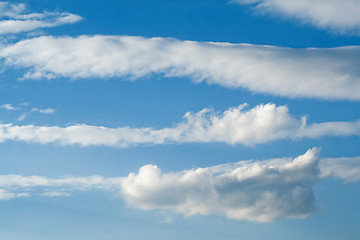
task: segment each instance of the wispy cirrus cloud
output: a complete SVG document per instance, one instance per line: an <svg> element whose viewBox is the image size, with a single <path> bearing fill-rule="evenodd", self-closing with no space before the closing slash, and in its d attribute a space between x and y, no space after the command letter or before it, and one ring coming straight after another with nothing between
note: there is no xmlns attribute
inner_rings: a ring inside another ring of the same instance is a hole
<svg viewBox="0 0 360 240"><path fill-rule="evenodd" d="M186 216L218 214L232 219L262 222L270 222L280 218L304 218L316 211L316 202L313 191L313 186L324 177L334 177L353 182L360 181L360 158L319 159L319 148L314 148L295 158L281 158L262 161L243 161L201 168L197 168L176 172L164 173L156 165L146 165L140 168L138 172L132 173L125 177L107 178L101 176L48 178L40 176L0 175L0 200L9 200L13 198L37 196L52 197L68 197L76 191L86 191L97 189L114 193L121 197L129 206L145 210L155 209L182 214Z"/></svg>
<svg viewBox="0 0 360 240"><path fill-rule="evenodd" d="M49 115L55 113L55 110L52 108L40 109L42 108L32 108L30 111L22 113L18 118L18 121L22 121L28 117L31 113L37 112L43 114Z"/></svg>
<svg viewBox="0 0 360 240"><path fill-rule="evenodd" d="M87 191L93 189L101 189L109 191L120 191L120 184L123 178L105 178L97 175L86 177L71 177L49 178L41 176L29 176L15 175L0 175L0 200L7 200L22 197L29 197L33 195L39 195L47 197L66 197L71 195L70 193L74 191Z"/></svg>
<svg viewBox="0 0 360 240"><path fill-rule="evenodd" d="M74 23L79 21L83 18L75 14L67 13L52 12L34 13L27 13L26 5L21 3L0 2L0 21L0 34L14 34L22 32L27 32L43 28L55 27L61 25Z"/></svg>
<svg viewBox="0 0 360 240"><path fill-rule="evenodd" d="M28 197L31 196L27 193L18 193L10 192L0 188L0 200L9 200L15 198L24 197Z"/></svg>
<svg viewBox="0 0 360 240"><path fill-rule="evenodd" d="M21 126L10 124L0 124L0 142L9 141L20 141L43 144L54 143L65 145L98 146L118 147L122 148L138 145L152 145L177 143L212 142L222 142L228 144L243 144L249 146L282 139L290 139L317 138L329 136L360 136L360 120L352 122L330 122L307 124L305 116L299 119L292 116L286 106L277 106L274 104L262 104L248 110L245 105L229 109L220 114L211 109L204 109L196 113L187 112L184 116L184 121L171 127L159 129L147 128L135 128L127 127L111 128L100 126L93 126L82 124L65 127L53 126L43 126L27 125Z"/></svg>
<svg viewBox="0 0 360 240"><path fill-rule="evenodd" d="M17 108L10 104L2 104L4 105L0 105L0 109L11 110L11 111L16 110L17 110Z"/></svg>
<svg viewBox="0 0 360 240"><path fill-rule="evenodd" d="M329 99L337 99L360 100L359 62L360 50L359 46L333 48L322 48L294 49L280 47L240 44L183 41L167 38L150 38L123 36L98 36L62 37L40 37L21 41L14 44L5 45L0 48L0 57L4 62L4 66L22 69L28 71L21 79L33 79L65 77L73 79L94 77L101 78L107 78L118 77L133 80L155 74L159 74L165 77L190 77L196 82L204 81L210 84L216 84L230 88L244 88L256 93L263 93L293 98L298 97Z"/></svg>
<svg viewBox="0 0 360 240"><path fill-rule="evenodd" d="M338 179L344 179L346 183L360 182L360 157L348 158L342 157L344 158L333 158L323 159L320 163L320 167L322 171L322 177L334 177Z"/></svg>
<svg viewBox="0 0 360 240"><path fill-rule="evenodd" d="M356 0L290 0L292 1L284 0L233 0L230 2L253 6L255 11L257 12L283 16L300 20L305 23L309 23L317 27L324 29L330 29L343 34L360 34L360 18L359 14L360 10L360 2Z"/></svg>
<svg viewBox="0 0 360 240"><path fill-rule="evenodd" d="M30 111L34 112L38 112L44 114L51 114L55 113L55 110L52 108L40 109L42 108L34 108Z"/></svg>

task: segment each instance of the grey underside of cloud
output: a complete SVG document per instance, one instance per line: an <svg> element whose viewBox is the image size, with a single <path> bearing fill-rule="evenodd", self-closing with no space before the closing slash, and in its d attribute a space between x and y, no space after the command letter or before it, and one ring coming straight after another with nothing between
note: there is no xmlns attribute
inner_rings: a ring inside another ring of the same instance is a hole
<svg viewBox="0 0 360 240"><path fill-rule="evenodd" d="M282 218L304 218L316 211L316 203L313 191L313 186L324 177L333 177L343 179L347 182L355 182L360 180L360 158L318 159L319 149L314 148L294 159L290 158L282 158L263 161L243 161L203 168L197 168L180 172L164 173L155 165L146 165L140 168L137 173L130 173L127 177L105 178L100 176L49 178L38 176L0 175L0 200L9 200L13 198L21 198L39 195L46 197L67 197L76 191L88 191L94 189L99 189L117 194L131 207L147 210L157 209L167 212L175 212L186 216L215 214L222 215L232 219L262 222L267 222Z"/></svg>
<svg viewBox="0 0 360 240"><path fill-rule="evenodd" d="M151 38L124 36L111 36L95 35L97 36L63 37L55 37L47 36L25 40L12 44L5 45L0 48L0 57L3 61L4 66L26 70L22 79L38 79L45 78L49 79L63 77L74 79L83 78L124 78L130 80L147 77L153 74L165 77L188 77L197 82L205 81L210 84L216 84L230 88L244 88L257 93L263 93L295 98L299 97L329 99L340 99L359 100L360 84L359 77L360 47L356 46L333 48L319 48L297 49L257 45L183 41L167 38Z"/></svg>
<svg viewBox="0 0 360 240"><path fill-rule="evenodd" d="M243 144L249 146L284 139L288 139L317 138L329 136L360 136L360 121L350 122L329 122L309 124L306 123L306 118L297 119L290 114L287 106L277 106L274 104L262 104L250 109L246 109L246 103L238 107L230 108L222 113L217 113L212 109L204 109L196 113L187 112L184 116L184 121L174 125L173 127L159 129L147 128L135 128L127 127L111 128L99 126L91 126L83 124L65 127L53 126L43 126L27 125L21 126L10 124L0 124L0 142L9 141L19 141L44 144L53 143L64 145L97 146L117 147L121 148L139 145L151 145L181 143L195 143L220 142L233 145L236 144Z"/></svg>
<svg viewBox="0 0 360 240"><path fill-rule="evenodd" d="M252 6L255 11L259 13L269 13L275 16L284 16L300 20L303 22L308 23L320 28L330 29L342 34L360 34L360 2L357 0L290 0L292 1L284 0L232 0L233 3L243 4Z"/></svg>
<svg viewBox="0 0 360 240"><path fill-rule="evenodd" d="M27 13L25 4L14 4L6 2L0 2L0 21L0 34L16 34L22 32L28 32L43 28L55 27L60 25L74 23L79 21L83 18L75 14L67 13L54 12L32 13Z"/></svg>

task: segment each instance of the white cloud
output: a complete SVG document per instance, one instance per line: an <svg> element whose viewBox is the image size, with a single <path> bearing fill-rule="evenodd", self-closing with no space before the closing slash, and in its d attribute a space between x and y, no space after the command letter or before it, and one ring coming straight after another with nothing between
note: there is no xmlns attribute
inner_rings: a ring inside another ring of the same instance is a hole
<svg viewBox="0 0 360 240"><path fill-rule="evenodd" d="M56 111L52 108L41 109L37 108L34 108L30 111L34 112L38 112L44 114L52 114Z"/></svg>
<svg viewBox="0 0 360 240"><path fill-rule="evenodd" d="M30 111L22 113L18 118L18 121L22 121L26 118L32 113L35 112L43 114L45 114L49 115L55 113L55 110L52 108L40 109L42 108L32 108ZM27 105L23 105L21 106L25 106Z"/></svg>
<svg viewBox="0 0 360 240"><path fill-rule="evenodd" d="M0 200L9 200L14 198L23 197L28 197L31 196L27 193L17 193L9 192L3 189L0 189Z"/></svg>
<svg viewBox="0 0 360 240"><path fill-rule="evenodd" d="M360 34L360 2L356 0L282 0L231 0L234 2L241 4L248 4L254 6L256 12L278 14L285 16L302 20L303 22L312 24L320 28L336 30L337 32L344 33L351 33Z"/></svg>
<svg viewBox="0 0 360 240"><path fill-rule="evenodd" d="M122 178L104 178L100 176L51 178L36 176L25 177L20 175L0 175L0 200L6 200L17 197L35 195L40 195L48 197L69 196L71 191L86 191L96 188L119 193L129 205L143 209L160 209L171 210L188 216L196 214L223 214L230 218L264 222L270 221L280 218L303 218L310 214L315 208L312 187L317 182L317 149L313 149L295 159L278 159L260 162L247 161L204 168L195 169L174 173L161 173L160 169L153 165L142 166L138 174L132 173Z"/></svg>
<svg viewBox="0 0 360 240"><path fill-rule="evenodd" d="M169 128L156 129L150 128L133 128L129 127L109 128L101 126L91 126L83 124L65 127L53 126L43 126L27 125L21 126L10 124L0 124L0 142L12 140L44 144L51 143L57 143L63 145L99 146L118 147L129 147L135 145L150 145L180 143L207 142L221 142L229 144L236 144L253 145L281 139L319 138L326 136L360 136L360 121L350 122L329 122L310 124L306 124L306 118L297 119L292 116L286 106L277 106L274 104L261 104L251 109L247 109L245 104L238 107L229 109L220 114L211 109L204 109L196 113L187 112L184 116L184 121Z"/></svg>
<svg viewBox="0 0 360 240"><path fill-rule="evenodd" d="M53 192L47 192L43 193L43 196L50 197L67 197L71 196L71 194L63 192L51 191Z"/></svg>
<svg viewBox="0 0 360 240"><path fill-rule="evenodd" d="M122 178L105 178L100 176L78 177L49 178L41 176L2 175L0 175L0 200L7 200L20 197L28 197L32 195L38 195L48 197L67 197L71 196L70 192L77 191L88 191L92 189L101 189L105 191L116 192L120 192Z"/></svg>
<svg viewBox="0 0 360 240"><path fill-rule="evenodd" d="M67 77L73 79L94 77L101 78L121 77L133 80L153 74L159 74L165 77L190 77L196 82L205 82L231 88L246 88L253 92L270 94L289 97L304 97L311 98L360 100L360 83L359 78L360 50L359 46L317 49L318 48L299 49L243 44L215 43L184 41L166 38L150 38L123 36L81 36L76 38L66 37L41 37L21 41L15 44L6 45L0 48L0 56L4 61L4 66L26 69L27 73L21 78L32 79Z"/></svg>
<svg viewBox="0 0 360 240"><path fill-rule="evenodd" d="M360 158L318 159L319 149L313 148L296 158L281 158L262 161L243 161L176 172L164 173L155 165L146 165L140 168L137 173L130 173L127 177L107 178L101 176L48 178L40 176L0 175L0 200L7 200L19 197L41 196L48 197L70 197L74 191L86 191L97 189L114 193L123 198L129 206L145 210L158 209L166 213L175 212L186 216L218 214L234 219L262 222L267 222L282 218L305 218L316 210L316 203L313 192L313 186L324 177L334 177L344 179L348 182L360 181Z"/></svg>
<svg viewBox="0 0 360 240"><path fill-rule="evenodd" d="M0 105L0 109L11 110L15 110L17 109L10 104L2 104L4 105Z"/></svg>
<svg viewBox="0 0 360 240"><path fill-rule="evenodd" d="M31 176L27 177L19 175L0 175L0 188L5 189L10 189L14 190L19 189L43 188L55 188L59 190L59 192L62 187L68 191L72 191L79 190L83 191L94 188L98 188L107 190L111 188L119 188L121 178L105 178L97 175L88 177L70 177L54 178L50 178L39 176ZM46 191L45 194L51 192L56 192L54 191Z"/></svg>
<svg viewBox="0 0 360 240"><path fill-rule="evenodd" d="M33 13L25 14L26 6L23 4L14 4L6 2L0 2L0 18L8 18L5 20L0 20L0 34L14 34L22 32L26 32L36 30L42 28L56 27L60 25L74 23L79 21L83 18L80 16L68 13L49 12L37 13Z"/></svg>
<svg viewBox="0 0 360 240"><path fill-rule="evenodd" d="M153 165L147 165L141 168L138 173L131 173L122 183L122 193L126 202L133 207L144 209L158 209L169 210L189 216L197 214L205 215L212 214L222 214L233 219L265 222L272 221L278 218L304 218L315 210L315 202L312 187L317 181L318 171L317 166L318 156L318 149L313 149L295 159L278 159L260 162L249 161L211 167L194 169L175 173L162 173L158 167Z"/></svg>
<svg viewBox="0 0 360 240"><path fill-rule="evenodd" d="M343 179L348 183L356 182L360 181L360 157L356 157L352 158L334 158L324 159L320 162L320 166L322 174L322 177L334 177L339 179Z"/></svg>

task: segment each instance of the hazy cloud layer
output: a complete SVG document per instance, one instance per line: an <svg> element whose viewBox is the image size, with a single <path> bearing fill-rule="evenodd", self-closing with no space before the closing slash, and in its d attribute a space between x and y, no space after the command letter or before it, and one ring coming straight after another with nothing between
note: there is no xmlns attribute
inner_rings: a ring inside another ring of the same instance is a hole
<svg viewBox="0 0 360 240"><path fill-rule="evenodd" d="M205 142L221 142L229 144L236 144L253 145L281 139L319 138L329 136L360 136L360 121L350 122L328 122L311 124L307 124L305 116L299 119L292 116L286 106L277 106L274 104L259 105L251 109L247 109L245 104L238 107L229 109L220 114L211 109L204 109L196 113L187 112L184 116L184 121L168 128L157 129L149 128L133 128L129 127L109 128L101 126L91 126L83 124L65 127L53 126L44 126L26 125L22 126L11 124L0 124L0 142L9 141L21 141L40 144L55 143L63 145L70 145L77 144L83 146L129 147L136 145L150 145L180 143Z"/></svg>
<svg viewBox="0 0 360 240"><path fill-rule="evenodd" d="M289 97L300 97L330 99L341 99L360 100L360 83L359 78L360 46L320 49L313 48L305 49L297 49L245 44L214 43L183 41L167 38L149 38L125 36L98 36L81 36L76 38L66 37L42 37L24 40L12 45L6 45L0 48L0 56L3 60L5 66L27 70L22 79L35 79L65 77L73 79L94 77L101 78L121 77L132 80L156 74L166 77L190 77L196 82L205 81L210 84L218 84L225 87L234 88L245 88L257 93L264 93Z"/></svg>
<svg viewBox="0 0 360 240"><path fill-rule="evenodd" d="M60 25L74 23L79 21L83 18L80 16L68 13L51 12L35 13L27 13L25 4L14 4L6 2L0 2L0 21L0 34L14 34L22 32L27 32L42 28L55 27Z"/></svg>
<svg viewBox="0 0 360 240"><path fill-rule="evenodd" d="M262 13L270 13L276 15L280 15L293 18L298 19L306 23L312 24L320 28L331 29L341 33L351 33L360 34L360 2L357 0L283 0L231 0L234 2L241 4L246 4L254 6L255 11Z"/></svg>
<svg viewBox="0 0 360 240"><path fill-rule="evenodd" d="M174 212L189 216L198 214L202 215L219 214L234 219L263 222L267 222L282 218L304 218L316 210L316 203L313 192L313 186L324 177L333 177L343 179L347 182L353 182L360 181L360 158L318 159L319 149L313 148L296 158L281 158L262 161L244 161L188 170L177 172L163 173L156 165L146 165L140 168L137 173L130 173L127 177L107 178L99 176L50 178L39 176L0 175L0 200L8 200L16 198L36 196L53 197L69 197L75 191L88 191L94 189L99 189L110 192L122 197L129 206L145 210L156 209Z"/></svg>

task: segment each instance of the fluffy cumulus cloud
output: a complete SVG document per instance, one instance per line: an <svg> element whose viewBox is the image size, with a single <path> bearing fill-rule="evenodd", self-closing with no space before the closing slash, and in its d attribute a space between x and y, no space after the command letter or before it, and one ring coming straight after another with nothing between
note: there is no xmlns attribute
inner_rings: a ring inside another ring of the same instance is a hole
<svg viewBox="0 0 360 240"><path fill-rule="evenodd" d="M278 159L261 162L241 162L230 165L223 165L207 168L201 168L175 173L162 173L160 169L153 165L148 165L141 168L138 173L131 173L122 183L122 193L125 200L129 205L143 209L158 209L169 210L189 216L197 214L205 215L212 214L222 214L233 219L267 222L279 218L303 218L310 214L315 208L315 202L312 187L316 182L318 173L317 164L317 149L313 149L295 159Z"/></svg>
<svg viewBox="0 0 360 240"><path fill-rule="evenodd" d="M0 200L35 196L52 197L69 197L76 191L88 191L94 189L98 189L118 195L131 207L147 210L158 209L166 212L170 211L188 216L197 215L223 215L232 219L262 222L267 222L282 218L304 218L316 210L316 203L313 192L313 187L321 178L332 177L343 179L348 182L360 181L360 158L318 159L319 149L313 148L296 158L281 158L262 161L243 161L176 172L164 173L156 165L146 165L140 168L137 173L131 173L126 177L106 178L101 176L49 178L41 176L0 175Z"/></svg>
<svg viewBox="0 0 360 240"><path fill-rule="evenodd" d="M307 124L305 116L299 119L292 116L286 106L277 106L274 104L262 104L248 110L244 104L237 107L229 109L220 114L211 109L204 109L196 113L189 112L184 115L184 121L168 128L157 129L149 128L133 128L129 127L109 128L101 126L78 125L74 125L66 127L25 125L21 126L12 124L0 124L0 142L11 140L42 144L53 143L64 145L99 146L99 145L111 147L128 147L136 145L149 145L179 143L206 142L221 142L229 144L236 144L253 145L281 139L317 138L327 136L360 136L360 121L350 122L328 122L311 124Z"/></svg>
<svg viewBox="0 0 360 240"><path fill-rule="evenodd" d="M357 0L290 0L292 1L284 0L232 0L232 2L243 4L252 5L256 11L263 13L270 13L295 18L314 25L320 28L323 28L335 30L341 33L351 33L360 34L360 2Z"/></svg>
<svg viewBox="0 0 360 240"><path fill-rule="evenodd" d="M330 99L341 99L360 100L359 63L360 47L356 46L322 49L311 48L307 49L295 49L279 47L242 44L183 41L166 38L149 38L125 36L98 36L62 37L55 37L45 36L26 40L0 47L0 57L4 62L3 66L25 69L26 73L21 79L33 79L65 77L73 79L94 77L103 78L120 77L132 80L156 74L166 77L190 77L196 82L205 81L210 84L216 84L231 88L245 88L257 93L264 93L289 97L300 97Z"/></svg>
<svg viewBox="0 0 360 240"><path fill-rule="evenodd" d="M14 34L22 32L27 32L42 28L55 27L60 25L78 22L82 19L80 16L68 13L51 12L35 13L27 13L25 4L15 4L7 2L0 2L0 21L0 34Z"/></svg>

